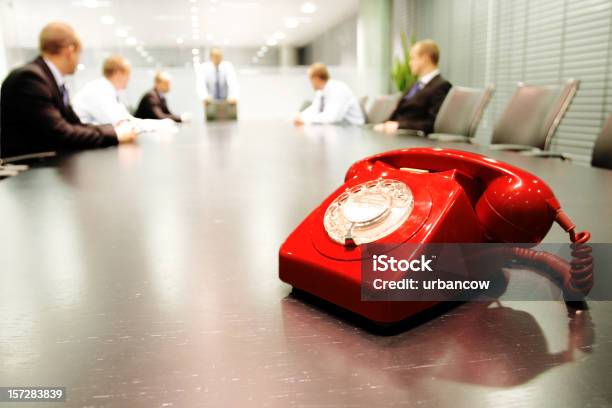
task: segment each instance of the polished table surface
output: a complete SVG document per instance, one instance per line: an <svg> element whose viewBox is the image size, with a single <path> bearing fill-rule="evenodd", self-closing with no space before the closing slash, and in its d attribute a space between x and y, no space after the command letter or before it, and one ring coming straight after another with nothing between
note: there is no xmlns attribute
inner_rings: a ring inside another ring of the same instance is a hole
<svg viewBox="0 0 612 408"><path fill-rule="evenodd" d="M323 307L290 295L291 288L278 280L278 248L294 227L340 183L349 164L367 155L400 147L436 144L423 139L376 134L367 129L339 127L294 128L287 122L243 122L186 126L177 134L143 135L138 145L86 152L66 157L0 182L0 386L67 386L68 401L62 406L113 407L233 407L256 406L366 407L381 406L458 407L541 406L567 407L612 405L612 302L590 302L590 310L571 320L563 301L466 303L391 337L373 333ZM587 168L553 159L528 158L513 153L489 152L493 156L532 171L548 183L579 228L589 228L595 242L612 242L612 171ZM566 234L554 225L546 242L567 242ZM485 152L483 147L461 144L440 145Z"/></svg>

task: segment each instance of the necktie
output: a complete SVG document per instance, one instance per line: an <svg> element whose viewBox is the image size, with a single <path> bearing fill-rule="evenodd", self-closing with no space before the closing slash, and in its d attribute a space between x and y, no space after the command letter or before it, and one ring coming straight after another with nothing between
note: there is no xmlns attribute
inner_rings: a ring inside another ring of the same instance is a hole
<svg viewBox="0 0 612 408"><path fill-rule="evenodd" d="M405 100L411 99L420 89L421 91L421 85L422 85L420 81L416 81L409 90L408 92L404 97Z"/></svg>
<svg viewBox="0 0 612 408"><path fill-rule="evenodd" d="M325 107L325 97L322 93L321 97L319 109L319 112L323 112Z"/></svg>
<svg viewBox="0 0 612 408"><path fill-rule="evenodd" d="M64 84L63 84L59 87L62 100L64 107L67 107L69 104L69 98L68 91Z"/></svg>
<svg viewBox="0 0 612 408"><path fill-rule="evenodd" d="M221 96L221 86L219 72L219 68L220 67L216 66L215 70L215 79L214 98L215 100L219 100L222 99Z"/></svg>

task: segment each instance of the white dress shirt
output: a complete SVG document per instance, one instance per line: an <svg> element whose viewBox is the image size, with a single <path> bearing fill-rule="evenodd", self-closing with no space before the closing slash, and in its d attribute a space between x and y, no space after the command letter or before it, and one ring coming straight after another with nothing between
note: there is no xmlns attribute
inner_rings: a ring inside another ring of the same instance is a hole
<svg viewBox="0 0 612 408"><path fill-rule="evenodd" d="M217 67L210 61L202 63L197 71L197 92L201 100L209 98L222 100L225 99L239 99L239 86L235 70L233 64L228 61L221 61ZM221 93L221 98L215 98L215 92L217 77L219 81Z"/></svg>
<svg viewBox="0 0 612 408"><path fill-rule="evenodd" d="M43 58L43 60L51 71L54 78L59 89L63 85L65 85L65 79L54 63L49 60Z"/></svg>
<svg viewBox="0 0 612 408"><path fill-rule="evenodd" d="M103 124L110 124L115 125L121 121L127 119L131 120L134 119L125 106L119 101L117 91L111 82L106 77L101 77L86 84L75 96L73 106L76 113L84 123Z"/></svg>
<svg viewBox="0 0 612 408"><path fill-rule="evenodd" d="M314 100L310 106L300 113L300 117L305 124L317 123L324 124L334 123L341 124L364 125L364 119L363 113L356 98L349 87L340 81L329 79L323 89L316 92Z"/></svg>

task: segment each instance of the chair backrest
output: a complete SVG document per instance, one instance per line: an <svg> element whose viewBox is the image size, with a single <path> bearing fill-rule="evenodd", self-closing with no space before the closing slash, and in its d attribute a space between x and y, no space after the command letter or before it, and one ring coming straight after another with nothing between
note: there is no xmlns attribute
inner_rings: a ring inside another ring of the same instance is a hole
<svg viewBox="0 0 612 408"><path fill-rule="evenodd" d="M437 115L434 125L434 133L458 135L473 138L483 113L494 91L494 86L489 86L484 89L469 88L457 86L453 86L445 98Z"/></svg>
<svg viewBox="0 0 612 408"><path fill-rule="evenodd" d="M548 148L551 140L563 116L567 110L577 90L579 84L579 80L568 80L565 84L553 86L538 86L519 83L517 88L505 110L495 126L492 137L492 144L516 144L535 147L544 150Z"/></svg>
<svg viewBox="0 0 612 408"><path fill-rule="evenodd" d="M604 125L604 126L595 143L591 162L592 166L607 168L612 170L612 115L610 115Z"/></svg>
<svg viewBox="0 0 612 408"><path fill-rule="evenodd" d="M364 119L367 118L367 102L369 97L366 95L361 97L360 97L358 101L363 115Z"/></svg>
<svg viewBox="0 0 612 408"><path fill-rule="evenodd" d="M391 115L395 109L399 100L401 95L389 95L379 96L375 98L372 105L367 113L367 123L374 124L385 122Z"/></svg>

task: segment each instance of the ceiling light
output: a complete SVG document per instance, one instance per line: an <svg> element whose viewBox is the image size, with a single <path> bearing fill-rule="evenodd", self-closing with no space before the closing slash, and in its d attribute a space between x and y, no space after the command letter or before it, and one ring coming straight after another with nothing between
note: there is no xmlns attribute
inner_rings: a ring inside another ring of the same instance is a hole
<svg viewBox="0 0 612 408"><path fill-rule="evenodd" d="M184 41L183 38L179 37L176 39L176 43L180 45L181 43L182 45Z"/></svg>
<svg viewBox="0 0 612 408"><path fill-rule="evenodd" d="M79 71L85 69L85 65L81 63L80 62L77 66L77 68Z"/></svg>
<svg viewBox="0 0 612 408"><path fill-rule="evenodd" d="M126 29L122 28L118 28L116 29L115 30L115 35L119 37L127 37L128 35L128 33Z"/></svg>
<svg viewBox="0 0 612 408"><path fill-rule="evenodd" d="M221 5L222 6L227 8L238 9L253 9L260 8L261 4L257 2L244 1L235 1L237 2L231 1L233 2L226 2Z"/></svg>
<svg viewBox="0 0 612 408"><path fill-rule="evenodd" d="M195 48L192 49L192 54L195 55L199 55L200 52L199 49Z"/></svg>
<svg viewBox="0 0 612 408"><path fill-rule="evenodd" d="M305 14L311 14L316 12L317 11L317 7L314 3L310 2L306 2L304 3L303 3L300 9L301 12Z"/></svg>
<svg viewBox="0 0 612 408"><path fill-rule="evenodd" d="M102 24L110 25L114 24L115 21L113 16L109 15L104 15L100 17L100 20Z"/></svg>
<svg viewBox="0 0 612 408"><path fill-rule="evenodd" d="M268 47L266 46L262 46L260 49L261 51L265 53L266 52L268 51Z"/></svg>
<svg viewBox="0 0 612 408"><path fill-rule="evenodd" d="M198 20L198 16L194 15L191 17L192 22L197 22Z"/></svg>
<svg viewBox="0 0 612 408"><path fill-rule="evenodd" d="M267 45L270 46L275 46L279 43L278 42L277 40L273 38L269 38L266 42Z"/></svg>
<svg viewBox="0 0 612 408"><path fill-rule="evenodd" d="M277 40L281 40L285 38L286 37L284 33L279 31L275 33L274 32L274 36Z"/></svg>
<svg viewBox="0 0 612 408"><path fill-rule="evenodd" d="M286 18L285 21L285 27L289 29L293 29L299 26L299 21L295 18Z"/></svg>
<svg viewBox="0 0 612 408"><path fill-rule="evenodd" d="M133 37L129 37L125 39L125 43L128 45L133 46L137 44L137 40Z"/></svg>

